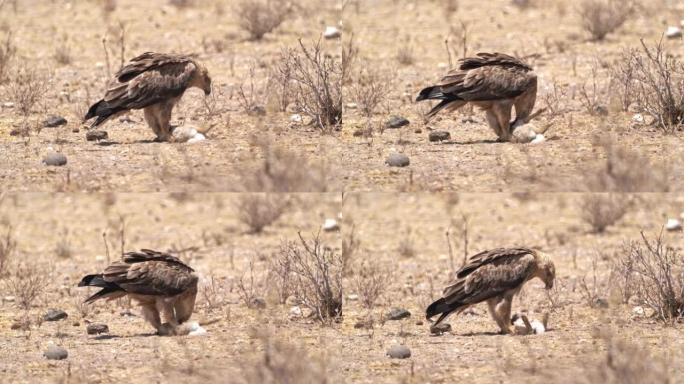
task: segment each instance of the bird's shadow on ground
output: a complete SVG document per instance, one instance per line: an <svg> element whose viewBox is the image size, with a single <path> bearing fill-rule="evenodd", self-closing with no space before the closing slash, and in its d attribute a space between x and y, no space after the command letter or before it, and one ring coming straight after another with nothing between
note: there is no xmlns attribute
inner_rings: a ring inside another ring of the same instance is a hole
<svg viewBox="0 0 684 384"><path fill-rule="evenodd" d="M480 336L500 336L503 334L499 332L486 331L482 331L484 332L472 332L461 334L455 334L453 335L465 337Z"/></svg>
<svg viewBox="0 0 684 384"><path fill-rule="evenodd" d="M501 144L502 142L495 140L486 139L484 140L475 140L459 142L460 141L444 141L440 144L447 145L463 145L484 144Z"/></svg>

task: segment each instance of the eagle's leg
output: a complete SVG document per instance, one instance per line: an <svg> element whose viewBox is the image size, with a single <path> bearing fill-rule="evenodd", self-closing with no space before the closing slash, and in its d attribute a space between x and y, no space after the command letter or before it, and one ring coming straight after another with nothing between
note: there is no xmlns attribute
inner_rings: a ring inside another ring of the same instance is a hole
<svg viewBox="0 0 684 384"><path fill-rule="evenodd" d="M495 133L499 138L502 136L501 129L499 126L499 121L494 113L491 109L487 109L485 114L489 126L493 129Z"/></svg>
<svg viewBox="0 0 684 384"><path fill-rule="evenodd" d="M516 114L516 118L511 124L512 127L515 124L523 124L527 123L530 116L535 105L537 92L536 80L533 87L531 87L521 95L516 98L514 103Z"/></svg>
<svg viewBox="0 0 684 384"><path fill-rule="evenodd" d="M508 326L503 323L502 319L498 310L498 304L500 303L500 299L498 296L487 301L488 306L490 314L501 330L501 333L507 334Z"/></svg>
<svg viewBox="0 0 684 384"><path fill-rule="evenodd" d="M190 318L193 312L196 298L197 292L193 292L186 295L186 296L179 299L174 303L174 308L177 322L182 324Z"/></svg>
<svg viewBox="0 0 684 384"><path fill-rule="evenodd" d="M159 312L154 304L142 304L141 307L143 318L147 321L154 326L158 333L162 334L162 325L160 316Z"/></svg>
<svg viewBox="0 0 684 384"><path fill-rule="evenodd" d="M510 122L512 109L513 105L510 101L495 103L492 108L495 115L497 119L500 132L499 139L506 142L510 141L511 133L511 127Z"/></svg>
<svg viewBox="0 0 684 384"><path fill-rule="evenodd" d="M158 138L160 134L160 127L157 120L155 110L157 109L156 105L144 108L144 118L148 125L153 131Z"/></svg>
<svg viewBox="0 0 684 384"><path fill-rule="evenodd" d="M171 99L171 100L160 103L158 112L157 117L158 124L160 128L160 134L158 134L158 139L161 141L168 141L171 137L171 131L170 122L172 114L173 109L175 105L175 99Z"/></svg>
<svg viewBox="0 0 684 384"><path fill-rule="evenodd" d="M514 327L512 327L511 322L512 296L506 295L497 305L496 309L501 322L500 326L503 334L510 334L514 333Z"/></svg>

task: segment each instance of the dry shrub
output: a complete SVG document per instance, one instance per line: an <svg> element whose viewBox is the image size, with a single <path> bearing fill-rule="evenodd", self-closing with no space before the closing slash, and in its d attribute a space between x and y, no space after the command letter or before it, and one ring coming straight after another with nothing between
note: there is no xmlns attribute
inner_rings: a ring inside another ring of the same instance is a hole
<svg viewBox="0 0 684 384"><path fill-rule="evenodd" d="M568 86L554 82L553 81L553 86L546 88L544 92L541 95L541 99L543 107L546 111L550 119L565 115L570 109L568 100L570 100Z"/></svg>
<svg viewBox="0 0 684 384"><path fill-rule="evenodd" d="M24 66L17 70L7 88L8 94L24 117L28 117L35 105L42 101L49 87L49 75L32 67Z"/></svg>
<svg viewBox="0 0 684 384"><path fill-rule="evenodd" d="M290 207L290 200L280 194L268 193L249 193L245 194L241 194L236 202L235 207L239 221L248 226L249 232L253 234L260 233L268 226L269 226L279 219Z"/></svg>
<svg viewBox="0 0 684 384"><path fill-rule="evenodd" d="M199 292L205 308L210 312L223 309L222 308L227 304L225 280L210 276L208 280L200 286Z"/></svg>
<svg viewBox="0 0 684 384"><path fill-rule="evenodd" d="M608 291L608 281L602 277L598 267L599 259L599 255L595 255L591 261L591 270L588 277L586 273L579 280L579 289L582 297L590 308L594 308L600 305L601 300L606 300Z"/></svg>
<svg viewBox="0 0 684 384"><path fill-rule="evenodd" d="M55 50L53 56L56 62L61 65L66 65L71 64L72 60L71 50L70 46L68 42L68 37L65 35L55 47Z"/></svg>
<svg viewBox="0 0 684 384"><path fill-rule="evenodd" d="M270 192L324 192L328 189L327 185L329 170L325 164L313 163L303 156L280 145L276 145L268 138L253 137L252 144L260 149L264 159L257 170L251 169L242 171L241 175L244 191Z"/></svg>
<svg viewBox="0 0 684 384"><path fill-rule="evenodd" d="M9 71L10 66L10 62L11 62L16 53L16 47L12 44L11 39L11 32L8 32L7 35L0 45L0 84L3 84L7 79L7 75Z"/></svg>
<svg viewBox="0 0 684 384"><path fill-rule="evenodd" d="M608 332L602 332L595 336L601 339L606 343L606 352L602 359L589 362L580 374L566 375L550 381L561 383L586 384L598 383L609 384L638 384L642 383L667 384L676 382L670 375L667 362L661 358L653 357L645 346L631 343Z"/></svg>
<svg viewBox="0 0 684 384"><path fill-rule="evenodd" d="M187 8L195 5L195 0L169 0L169 4L178 8Z"/></svg>
<svg viewBox="0 0 684 384"><path fill-rule="evenodd" d="M582 196L581 211L582 219L591 226L593 233L603 233L609 226L613 225L623 217L628 212L630 204L626 197L621 194L609 193L592 193Z"/></svg>
<svg viewBox="0 0 684 384"><path fill-rule="evenodd" d="M55 254L60 258L70 258L73 253L71 243L69 239L69 232L65 229L61 234L60 238L55 246Z"/></svg>
<svg viewBox="0 0 684 384"><path fill-rule="evenodd" d="M249 73L247 83L241 82L238 87L237 94L238 101L243 110L249 115L262 115L265 113L264 102L266 98L266 94L270 91L267 87L260 86L256 81L256 62L251 62L249 68Z"/></svg>
<svg viewBox="0 0 684 384"><path fill-rule="evenodd" d="M259 341L262 351L261 355L255 360L242 364L242 373L238 382L248 384L280 384L291 383L326 384L332 382L326 359L317 354L315 355L282 339L277 339L262 332L255 335L255 340ZM257 350L256 344L253 349Z"/></svg>
<svg viewBox="0 0 684 384"><path fill-rule="evenodd" d="M355 83L351 89L353 99L358 105L360 110L368 120L373 115L379 105L385 100L390 89L390 80L384 75L382 71L369 69L373 67L366 65L359 73Z"/></svg>
<svg viewBox="0 0 684 384"><path fill-rule="evenodd" d="M354 279L354 287L360 299L361 304L369 311L371 311L379 299L386 291L391 280L391 272L377 263L370 261L364 261L358 269Z"/></svg>
<svg viewBox="0 0 684 384"><path fill-rule="evenodd" d="M606 77L601 68L603 66L597 59L592 62L591 69L591 74L588 81L583 82L580 86L578 92L580 102L587 112L592 115L604 115L608 113L608 96L612 91L610 82L605 82L602 80Z"/></svg>
<svg viewBox="0 0 684 384"><path fill-rule="evenodd" d="M396 58L399 63L406 66L411 65L415 62L415 59L412 44L411 46L410 38L406 37L404 40L403 44L398 47L396 55Z"/></svg>
<svg viewBox="0 0 684 384"><path fill-rule="evenodd" d="M49 274L43 269L34 264L20 264L13 273L11 277L7 280L7 290L11 295L15 296L17 304L23 309L27 311L29 310L37 298L41 296L44 292L51 280Z"/></svg>
<svg viewBox="0 0 684 384"><path fill-rule="evenodd" d="M360 248L360 241L356 235L355 225L352 222L349 226L350 230L344 234L342 240L341 255L343 274L346 275L350 272L350 267L353 263L354 257Z"/></svg>
<svg viewBox="0 0 684 384"><path fill-rule="evenodd" d="M667 192L669 188L669 168L665 165L651 163L648 158L644 156L636 150L620 144L610 135L598 136L594 144L605 152L606 160L598 168L586 170L585 185L590 192Z"/></svg>
<svg viewBox="0 0 684 384"><path fill-rule="evenodd" d="M634 296L639 304L652 309L657 318L667 323L674 324L684 315L684 256L680 255L677 249L665 243L662 231L657 237L649 240L642 231L640 241L633 241L625 245L616 262L619 267L614 270L617 274L619 281L623 282L622 291Z"/></svg>
<svg viewBox="0 0 684 384"><path fill-rule="evenodd" d="M662 39L655 46L649 47L641 40L642 50L630 50L625 52L619 61L620 65L616 65L614 70L615 76L619 81L625 102L635 99L640 110L644 111L654 117L656 125L664 133L674 133L682 129L684 122L684 64L674 56L665 52Z"/></svg>
<svg viewBox="0 0 684 384"><path fill-rule="evenodd" d="M0 277L4 276L12 256L16 249L16 240L14 239L11 225L6 225L6 233L4 237L0 238Z"/></svg>
<svg viewBox="0 0 684 384"><path fill-rule="evenodd" d="M318 234L309 241L305 240L300 232L298 242L288 241L283 243L277 255L275 263L282 266L288 266L291 292L298 303L310 309L315 317L324 324L330 324L334 320L342 315L342 297L343 293L342 278L342 264L341 255L331 248L322 243Z"/></svg>
<svg viewBox="0 0 684 384"><path fill-rule="evenodd" d="M297 110L311 118L314 125L324 132L328 132L339 127L342 121L342 85L345 72L344 55L342 60L324 52L320 39L310 46L306 46L300 39L298 48L287 49L282 55L277 65L276 73L287 74L291 80L291 91Z"/></svg>
<svg viewBox="0 0 684 384"><path fill-rule="evenodd" d="M411 228L407 228L404 235L401 239L397 248L397 251L399 255L405 258L410 258L416 255L416 250L412 233Z"/></svg>
<svg viewBox="0 0 684 384"><path fill-rule="evenodd" d="M621 0L584 0L580 5L578 10L582 25L585 30L591 34L593 40L598 41L603 40L608 34L613 32L625 23L631 15L633 11L633 5L629 2Z"/></svg>
<svg viewBox="0 0 684 384"><path fill-rule="evenodd" d="M258 308L260 305L259 299L263 299L263 294L265 289L264 282L260 279L255 270L254 260L250 260L248 264L247 271L245 272L238 278L236 286L239 297L248 308Z"/></svg>
<svg viewBox="0 0 684 384"><path fill-rule="evenodd" d="M292 6L277 0L244 0L237 4L237 9L238 25L244 30L249 33L252 40L258 40L262 39L264 35L271 32L281 25L291 14Z"/></svg>

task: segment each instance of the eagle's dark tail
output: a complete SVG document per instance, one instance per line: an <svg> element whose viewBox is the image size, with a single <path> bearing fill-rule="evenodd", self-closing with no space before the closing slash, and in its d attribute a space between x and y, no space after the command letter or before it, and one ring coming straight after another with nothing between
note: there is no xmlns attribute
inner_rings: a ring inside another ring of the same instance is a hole
<svg viewBox="0 0 684 384"><path fill-rule="evenodd" d="M91 124L91 128L95 127L101 124L111 117L125 109L114 107L110 105L103 99L97 102L90 107L86 115L83 120L84 122L96 117L98 118Z"/></svg>
<svg viewBox="0 0 684 384"><path fill-rule="evenodd" d="M101 298L106 298L111 294L117 292L124 291L118 285L105 281L102 274L94 274L92 275L88 275L82 278L78 285L79 287L88 286L100 287L104 289L102 289L93 295L89 297L85 300L85 303L90 303Z"/></svg>
<svg viewBox="0 0 684 384"><path fill-rule="evenodd" d="M443 91L441 86L433 86L422 89L416 99L416 103L423 100L441 100L441 102L431 109L426 116L428 118L432 117L441 110L449 105L454 102L463 102L464 100L455 95L450 93L446 95Z"/></svg>
<svg viewBox="0 0 684 384"><path fill-rule="evenodd" d="M429 322L433 316L441 315L433 325L434 326L440 323L448 316L453 312L457 310L462 306L460 303L456 303L450 304L446 302L445 298L441 298L429 305L426 311L426 318Z"/></svg>

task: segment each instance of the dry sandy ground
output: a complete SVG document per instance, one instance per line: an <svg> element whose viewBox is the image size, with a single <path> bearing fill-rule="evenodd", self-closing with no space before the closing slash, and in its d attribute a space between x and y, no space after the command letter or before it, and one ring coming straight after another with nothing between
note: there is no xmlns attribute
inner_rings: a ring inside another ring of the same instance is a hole
<svg viewBox="0 0 684 384"><path fill-rule="evenodd" d="M597 77L602 88L608 79L607 70L626 48L638 48L640 37L650 44L657 42L668 25L678 25L684 13L681 3L662 1L641 2L644 8L601 43L589 41L576 12L578 2L561 0L531 2L533 6L521 9L504 0L487 1L459 0L456 12L447 17L444 10L446 1L414 1L368 0L346 7L343 17L348 37L352 31L358 52L357 67L376 73L390 82L388 99L378 107L372 123L374 134L372 138L354 136L355 131L366 129L366 120L358 108L345 110L343 140L351 146L343 154L346 190L377 191L463 191L502 192L531 190L538 191L588 191L583 179L588 171L605 161L605 151L593 145L596 136L605 134L649 159L654 170L670 165L669 191L682 190L682 135L662 135L651 127L629 128L633 113L611 111L608 94L601 96L602 103L609 111L608 117L590 115L580 102L579 89L585 83L590 87L592 64L598 59L607 66L599 69ZM449 63L444 40L450 36L453 61L462 54L461 22L466 22L468 54L499 51L528 58L539 78L538 108L546 107L545 96L552 92L554 83L567 88L567 93L555 107L567 112L551 120L548 114L540 116L538 123L542 126L550 123L546 142L538 145L495 143L496 136L487 125L482 112L442 113L425 125L422 115L429 110L429 102L414 103L420 89L436 83L448 71ZM407 168L388 168L384 162L390 152L401 152L409 156L411 163ZM380 131L390 115L403 116L411 122L408 126ZM680 38L665 42L667 52L681 59L684 47ZM448 131L452 138L448 142L432 143L427 140L430 130ZM396 57L400 50L411 52L413 63L402 65ZM345 89L345 103L355 102L352 82ZM638 189L646 192L663 190L646 184Z"/></svg>
<svg viewBox="0 0 684 384"><path fill-rule="evenodd" d="M37 126L50 115L64 115L69 124L56 128L46 128L39 132L33 130L29 139L9 134L24 121L16 106L0 108L0 181L6 189L38 191L241 191L253 189L244 185L240 176L260 166L265 153L251 138L257 136L296 154L316 167L326 168L326 190L340 189L331 170L337 167L335 151L340 145L335 137L321 134L311 127L290 123L290 114L267 110L266 116L250 116L242 109L238 100L238 90L242 84L250 95L250 67L256 68L253 78L257 90L264 90L269 67L286 47L293 47L300 38L306 43L317 41L326 26L336 24L339 18L332 0L300 1L302 7L276 31L258 42L248 40L248 35L238 27L232 1L197 1L192 7L180 8L168 5L168 1L119 1L116 10L105 19L100 1L53 1L21 0L16 13L8 3L0 11L0 25L3 31L10 31L17 50L16 65L54 74L45 101L34 108L28 120ZM79 123L89 104L102 97L108 77L102 39L107 34L112 72L120 66L120 21L125 27L125 60L147 51L196 54L209 70L215 87L212 113L204 106L202 92L195 89L188 91L174 114L172 123L201 127L213 126L206 141L194 144L150 143L155 136L145 123L140 110L130 114L128 123L115 120L103 126L109 135L109 140L99 143L85 141L86 130ZM40 163L50 147L67 155L68 163L65 167L48 167ZM71 63L60 66L53 57L63 43L71 54ZM339 40L322 41L325 50L338 55ZM0 84L0 105L13 102ZM303 186L299 191L319 190ZM257 96L267 108L265 97Z"/></svg>
<svg viewBox="0 0 684 384"><path fill-rule="evenodd" d="M608 298L607 274L610 261L626 241L638 239L640 230L657 234L666 218L684 211L683 195L642 195L634 198L633 209L604 235L589 234L590 227L580 219L581 194L487 195L379 194L346 194L343 204L339 195L299 195L292 209L261 235L246 234L246 227L237 221L233 207L238 195L209 194L187 195L136 194L106 195L9 195L2 204L3 222L11 222L19 246L10 271L21 261L48 269L52 279L46 294L40 296L29 312L33 320L53 307L69 312L68 320L35 324L29 332L9 328L23 313L13 302L3 302L0 308L0 370L4 382L156 382L248 382L248 373L264 364L262 339L254 336L254 329L275 334L268 340L282 340L306 350L311 361L324 360L330 382L390 383L403 382L447 383L462 380L479 383L519 381L556 382L584 378L606 359L606 341L598 335L609 331L637 346L652 359L665 359L671 378L681 377L684 340L679 325L670 328L652 319L633 316L633 308L609 300L609 309L591 308L578 289L580 277L590 276L592 260L597 258L598 290ZM341 210L344 218L342 233L322 233L322 240L339 253L341 237L348 237L352 226L361 245L353 259L354 268L369 260L392 273L386 289L373 311L374 329L355 329L355 324L368 315L355 296L354 274L344 279L345 301L342 321L327 328L307 319L290 319L290 305L278 305L268 298L266 310L250 310L238 299L236 282L252 259L262 284L268 259L278 252L282 240L295 240L296 232L315 233L325 219L336 217ZM469 253L497 246L527 245L546 251L556 263L557 277L553 308L540 282L530 282L514 304L514 311L528 310L533 318L550 311L550 332L534 336L501 336L481 305L473 313L449 319L454 331L440 337L430 336L422 317L425 306L448 281L450 268L445 232L451 227L455 255L461 255L461 216L468 215ZM220 319L206 327L209 333L201 337L156 337L132 307L128 317L126 302L98 304L82 313L77 304L89 293L75 287L81 276L105 267L102 233L107 228L112 249L118 250L118 228L121 215L126 219L126 250L147 247L179 252L202 276L202 293L214 276L218 289L208 299L201 293L194 320ZM69 349L67 361L49 361L41 356L50 340ZM413 356L406 360L391 360L384 353L396 342L410 347ZM393 307L407 308L413 316L403 321L381 321L382 315ZM108 323L110 334L104 337L88 336L85 331L87 321ZM303 362L308 371L313 367L299 351L294 358L272 353L271 360L284 359L291 367ZM667 243L681 251L684 241L681 232L666 234ZM57 246L66 236L71 255L60 259L56 254Z"/></svg>

